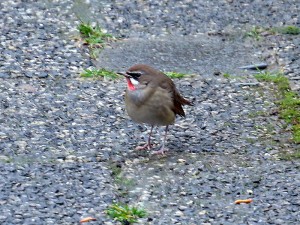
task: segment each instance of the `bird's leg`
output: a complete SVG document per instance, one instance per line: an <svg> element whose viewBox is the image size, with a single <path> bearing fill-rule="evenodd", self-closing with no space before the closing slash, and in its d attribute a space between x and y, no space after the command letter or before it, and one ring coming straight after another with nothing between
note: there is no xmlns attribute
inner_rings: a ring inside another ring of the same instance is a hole
<svg viewBox="0 0 300 225"><path fill-rule="evenodd" d="M150 140L151 142L151 137L154 126L152 124L148 138L148 140L146 144L142 146L138 146L134 149L139 150L145 150L146 149L151 150L151 145Z"/></svg>
<svg viewBox="0 0 300 225"><path fill-rule="evenodd" d="M168 124L165 129L165 135L164 133L163 143L161 147L158 151L154 151L153 154L159 154L164 155L164 152L169 150L166 148L165 149L166 136L167 138Z"/></svg>

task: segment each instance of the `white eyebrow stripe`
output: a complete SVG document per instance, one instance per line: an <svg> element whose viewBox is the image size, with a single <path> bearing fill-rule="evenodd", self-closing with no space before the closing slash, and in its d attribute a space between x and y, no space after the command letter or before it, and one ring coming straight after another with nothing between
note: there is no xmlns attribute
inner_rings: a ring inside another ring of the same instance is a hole
<svg viewBox="0 0 300 225"><path fill-rule="evenodd" d="M136 71L128 71L126 72L130 75L134 75L132 76L137 75L139 76L143 74L143 71L138 71L140 70Z"/></svg>

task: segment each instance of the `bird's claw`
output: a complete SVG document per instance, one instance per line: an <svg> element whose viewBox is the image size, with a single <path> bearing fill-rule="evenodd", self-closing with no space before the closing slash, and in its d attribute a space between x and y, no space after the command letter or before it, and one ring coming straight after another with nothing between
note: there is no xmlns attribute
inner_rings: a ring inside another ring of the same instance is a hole
<svg viewBox="0 0 300 225"><path fill-rule="evenodd" d="M151 150L152 145L148 143L144 144L146 145L138 146L134 149L136 150Z"/></svg>
<svg viewBox="0 0 300 225"><path fill-rule="evenodd" d="M161 148L161 149L153 152L154 155L165 155L165 152L169 150L170 149L165 148Z"/></svg>

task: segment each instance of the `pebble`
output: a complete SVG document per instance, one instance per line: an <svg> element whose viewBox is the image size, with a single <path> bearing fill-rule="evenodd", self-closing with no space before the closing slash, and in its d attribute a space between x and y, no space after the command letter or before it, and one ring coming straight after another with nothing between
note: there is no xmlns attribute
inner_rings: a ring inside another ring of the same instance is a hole
<svg viewBox="0 0 300 225"><path fill-rule="evenodd" d="M180 163L185 163L187 161L184 159L178 159L177 161Z"/></svg>
<svg viewBox="0 0 300 225"><path fill-rule="evenodd" d="M199 215L204 215L208 212L205 210L203 210L199 212Z"/></svg>
<svg viewBox="0 0 300 225"><path fill-rule="evenodd" d="M177 217L181 217L185 214L181 211L176 211L174 215Z"/></svg>

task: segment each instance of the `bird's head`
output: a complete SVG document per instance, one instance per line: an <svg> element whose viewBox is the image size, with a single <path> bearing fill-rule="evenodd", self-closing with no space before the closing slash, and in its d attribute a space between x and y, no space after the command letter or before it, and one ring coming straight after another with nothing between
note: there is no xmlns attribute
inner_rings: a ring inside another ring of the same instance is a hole
<svg viewBox="0 0 300 225"><path fill-rule="evenodd" d="M124 73L117 73L121 75L122 75L126 78L129 91L130 90L134 90L143 88L147 86L149 82L153 79L153 75L155 74L155 71L151 71L154 69L144 64L138 64L131 67Z"/></svg>

